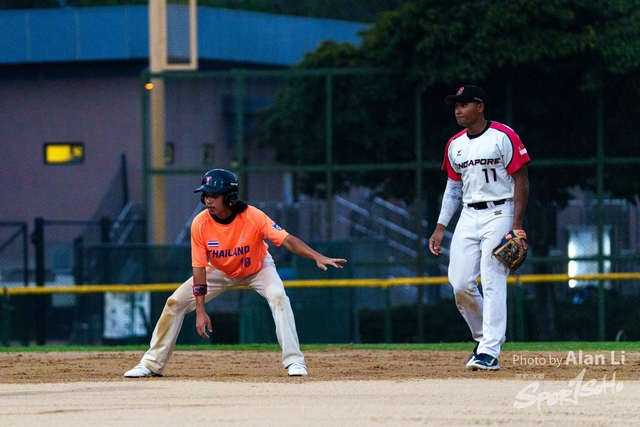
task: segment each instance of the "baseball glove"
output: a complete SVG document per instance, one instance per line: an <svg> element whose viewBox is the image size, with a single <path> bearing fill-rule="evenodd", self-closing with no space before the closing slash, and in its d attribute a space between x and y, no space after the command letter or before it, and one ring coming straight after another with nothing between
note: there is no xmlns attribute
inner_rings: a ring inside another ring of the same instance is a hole
<svg viewBox="0 0 640 427"><path fill-rule="evenodd" d="M504 235L501 241L494 249L491 255L496 258L501 262L507 266L510 270L513 273L522 265L526 258L528 248L526 240L527 238L524 230L512 230Z"/></svg>

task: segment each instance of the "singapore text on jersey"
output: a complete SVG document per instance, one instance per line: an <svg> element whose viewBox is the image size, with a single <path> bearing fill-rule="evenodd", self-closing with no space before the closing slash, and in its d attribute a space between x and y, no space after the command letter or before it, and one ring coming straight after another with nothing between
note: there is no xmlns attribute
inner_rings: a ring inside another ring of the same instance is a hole
<svg viewBox="0 0 640 427"><path fill-rule="evenodd" d="M455 166L460 169L463 169L467 167L479 165L497 165L501 163L501 159L500 158L496 158L494 159L478 159L468 160L464 162L460 163L455 163Z"/></svg>

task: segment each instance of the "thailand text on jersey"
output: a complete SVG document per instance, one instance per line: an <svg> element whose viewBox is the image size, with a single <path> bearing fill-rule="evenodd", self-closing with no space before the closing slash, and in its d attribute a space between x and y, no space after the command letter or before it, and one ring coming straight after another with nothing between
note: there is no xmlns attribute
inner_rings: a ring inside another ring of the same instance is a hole
<svg viewBox="0 0 640 427"><path fill-rule="evenodd" d="M446 171L449 179L463 182L463 191L462 202L467 203L473 203L513 198L514 188L512 174L530 161L527 151L517 134L510 128L504 124L489 121L483 133L469 137L466 129L452 137L447 143L442 169Z"/></svg>
<svg viewBox="0 0 640 427"><path fill-rule="evenodd" d="M229 224L220 224L213 219L206 209L194 218L191 228L192 267L205 267L209 264L229 277L245 277L257 273L261 268L262 262L266 255L268 246L264 239L268 239L277 246L281 245L289 233L280 227L263 212L251 205L246 210L237 214L236 218Z"/></svg>

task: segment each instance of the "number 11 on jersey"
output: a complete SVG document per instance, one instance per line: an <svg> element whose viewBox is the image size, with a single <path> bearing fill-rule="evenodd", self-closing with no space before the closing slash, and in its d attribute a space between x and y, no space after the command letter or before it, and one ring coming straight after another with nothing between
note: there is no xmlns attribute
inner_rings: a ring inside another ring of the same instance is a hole
<svg viewBox="0 0 640 427"><path fill-rule="evenodd" d="M489 169L485 169L487 168L481 170L485 173L486 184L490 182L489 173ZM497 180L497 175L495 167L490 169L493 177L493 181L496 182Z"/></svg>

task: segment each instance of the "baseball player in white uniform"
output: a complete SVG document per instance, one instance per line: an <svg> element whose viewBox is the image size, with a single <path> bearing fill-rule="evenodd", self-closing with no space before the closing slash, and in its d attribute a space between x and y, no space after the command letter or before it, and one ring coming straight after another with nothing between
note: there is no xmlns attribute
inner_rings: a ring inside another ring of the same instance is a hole
<svg viewBox="0 0 640 427"><path fill-rule="evenodd" d="M238 180L234 174L224 169L212 169L205 174L200 187L194 192L201 192L201 200L206 208L194 218L191 227L191 240L193 276L181 285L168 299L152 335L150 347L137 365L123 375L129 378L161 376L173 352L186 313L196 311L196 330L205 340L212 329L211 319L205 310L205 304L228 290L244 286L251 287L266 299L271 309L275 325L277 339L282 348L282 363L290 376L307 376L307 371L304 357L300 350L293 312L282 281L278 274L272 257L269 253L266 239L298 255L314 260L319 268L326 271L328 266L341 268L346 259L327 257L315 251L302 241L279 226L263 212L256 208L238 200Z"/></svg>
<svg viewBox="0 0 640 427"><path fill-rule="evenodd" d="M442 169L447 172L447 183L443 196L441 210L435 230L429 241L430 251L437 256L442 252L441 247L444 231L462 201L463 207L451 241L448 278L453 288L458 309L466 321L477 344L467 361L466 368L473 370L496 370L500 368L498 361L501 347L505 340L507 321L507 279L509 272L507 267L492 257L492 251L510 229L522 229L528 198L529 188L527 166L530 160L526 149L517 134L506 125L485 119L484 115L486 96L481 87L466 85L459 88L457 94L445 97L445 104L453 105L457 123L465 129L452 137L447 143ZM477 277L481 277L482 295L478 287Z"/></svg>

